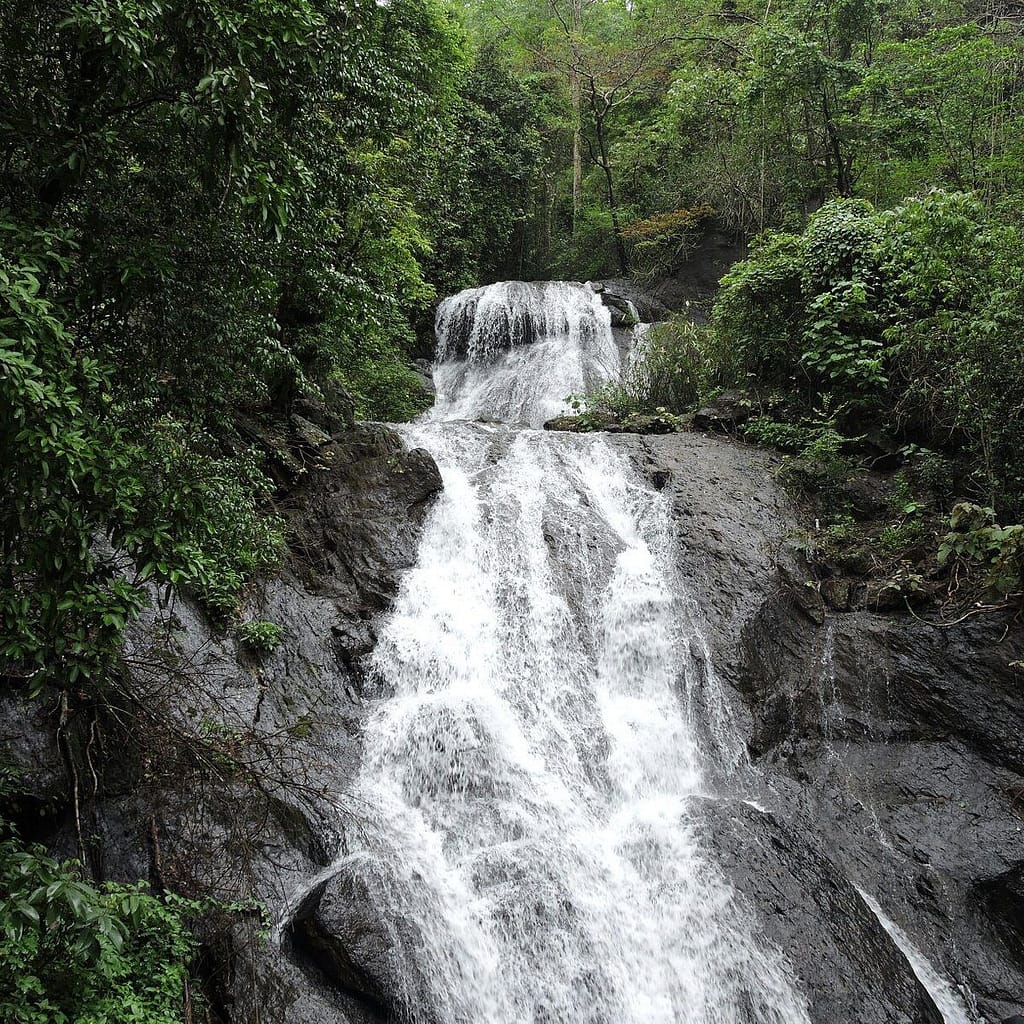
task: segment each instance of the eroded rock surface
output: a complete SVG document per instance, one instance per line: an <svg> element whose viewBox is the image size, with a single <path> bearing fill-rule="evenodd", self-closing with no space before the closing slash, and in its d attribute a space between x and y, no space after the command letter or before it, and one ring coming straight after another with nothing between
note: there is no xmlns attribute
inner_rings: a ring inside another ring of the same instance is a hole
<svg viewBox="0 0 1024 1024"><path fill-rule="evenodd" d="M128 636L122 700L133 724L128 732L86 707L74 712L64 732L84 752L103 750L95 779L69 776L65 749L56 742L60 709L20 702L8 693L0 699L0 725L7 762L25 768L33 799L20 801L17 814L30 822L25 834L64 855L77 853L80 828L97 878L149 879L153 885L217 895L229 901L253 899L276 912L294 891L332 862L348 812L339 798L359 764L361 658L373 646L375 618L388 607L402 573L415 562L421 525L441 484L437 467L426 451L408 450L396 432L381 424L352 424L346 416L312 405L277 442L261 433L283 481L281 506L289 527L290 555L282 571L245 596L241 619L272 622L282 629L282 643L273 651L259 655L238 642L233 629L215 623L187 597L165 604L160 593ZM295 1024L357 1024L380 1019L379 1006L364 993L343 986L302 949L285 955L261 937L255 922L208 935L209 995L220 1018L238 1024L270 1019ZM72 804L73 781L78 783L79 805Z"/></svg>
<svg viewBox="0 0 1024 1024"><path fill-rule="evenodd" d="M773 815L739 801L707 800L702 808L707 836L723 870L754 908L767 938L785 953L808 1000L811 1019L822 1024L878 1024L904 1020L909 1024L942 1024L942 1018L903 957L862 898L811 837Z"/></svg>
<svg viewBox="0 0 1024 1024"><path fill-rule="evenodd" d="M680 571L691 583L708 632L718 674L735 695L754 766L764 775L766 803L788 835L821 845L839 873L875 897L940 972L969 991L965 1002L988 1021L1001 1022L1024 1009L1024 922L1020 882L1024 868L1024 677L1012 666L1024 659L1024 631L1010 615L975 615L953 625L931 622L901 601L895 614L870 609L837 612L801 558L805 543L800 521L773 477L778 461L769 454L726 440L681 434L664 437L617 438L652 482L671 496L677 515Z"/></svg>

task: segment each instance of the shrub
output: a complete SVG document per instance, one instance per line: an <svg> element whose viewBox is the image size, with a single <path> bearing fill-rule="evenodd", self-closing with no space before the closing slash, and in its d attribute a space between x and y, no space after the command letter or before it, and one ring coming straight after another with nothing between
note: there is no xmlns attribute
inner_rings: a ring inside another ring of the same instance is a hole
<svg viewBox="0 0 1024 1024"><path fill-rule="evenodd" d="M801 424L775 420L768 416L757 416L748 421L742 428L743 437L751 442L793 454L803 451L813 440L813 428Z"/></svg>
<svg viewBox="0 0 1024 1024"><path fill-rule="evenodd" d="M973 565L981 569L986 586L997 595L1004 596L1019 591L1024 585L1024 525L1000 526L995 520L994 509L962 501L954 507L949 523L950 529L940 544L938 555L940 565L958 561L970 569Z"/></svg>
<svg viewBox="0 0 1024 1024"><path fill-rule="evenodd" d="M652 325L636 338L629 365L624 376L623 387L632 398L638 411L652 413L663 409L678 415L691 410L707 390L710 382L717 373L707 331L687 320L680 318L669 322Z"/></svg>
<svg viewBox="0 0 1024 1024"><path fill-rule="evenodd" d="M84 880L77 861L58 862L40 848L25 846L5 822L0 822L0 1017L11 1024L113 1024L127 1020L145 1024L179 1024L191 963L197 953L197 942L187 922L202 910L198 903L170 894L158 898L143 885L92 885Z"/></svg>
<svg viewBox="0 0 1024 1024"><path fill-rule="evenodd" d="M781 473L782 480L802 493L833 491L845 480L855 467L842 453L849 441L830 424L818 428L811 439L797 456L786 456Z"/></svg>
<svg viewBox="0 0 1024 1024"><path fill-rule="evenodd" d="M568 401L577 414L594 417L594 428L600 429L602 416L620 420L637 415L657 415L671 422L691 411L709 388L709 382L718 375L710 333L684 318L669 322L647 325L645 331L634 333L634 344L629 363L620 381L608 382L585 395L571 395Z"/></svg>
<svg viewBox="0 0 1024 1024"><path fill-rule="evenodd" d="M284 636L284 631L282 627L274 623L265 621L251 621L238 626L237 637L241 644L261 654L268 654L273 652L280 644Z"/></svg>
<svg viewBox="0 0 1024 1024"><path fill-rule="evenodd" d="M760 384L789 386L805 380L806 373L801 364L803 241L799 235L767 233L754 242L749 258L736 264L724 278L712 315L712 327L723 349L730 354L735 384L755 380Z"/></svg>
<svg viewBox="0 0 1024 1024"><path fill-rule="evenodd" d="M1024 279L1024 232L997 220L970 194L933 192L880 214L864 201L836 200L814 214L803 235L767 234L755 243L748 259L736 265L725 278L712 317L713 331L729 355L718 358L737 384L753 379L764 386L787 386L801 392L808 407L829 398L837 422L859 433L865 423L884 426L902 439L958 461L970 492L1017 515L1024 504Z"/></svg>
<svg viewBox="0 0 1024 1024"><path fill-rule="evenodd" d="M622 236L629 246L633 275L643 282L651 283L672 273L691 255L699 239L701 226L713 213L710 207L699 206L691 209L681 209L656 214L646 219L634 221L623 228Z"/></svg>

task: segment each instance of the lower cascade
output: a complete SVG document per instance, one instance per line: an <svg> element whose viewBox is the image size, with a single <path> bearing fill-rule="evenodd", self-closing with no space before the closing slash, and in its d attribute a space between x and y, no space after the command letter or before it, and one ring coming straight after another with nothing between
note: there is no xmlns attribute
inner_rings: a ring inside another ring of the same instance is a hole
<svg viewBox="0 0 1024 1024"><path fill-rule="evenodd" d="M675 571L669 506L603 438L529 430L563 408L566 395L615 376L621 359L600 297L584 285L491 286L450 299L439 314L438 404L423 420L405 429L408 444L428 449L441 468L445 490L427 520L416 567L407 575L372 658L379 699L366 725L363 761L355 795L367 822L334 867L355 879L387 933L390 948L380 953L396 1010L411 1021L741 1024L800 1024L811 1018L787 957L760 932L755 914L718 865L699 809L713 799L753 795L742 750L701 629L698 598ZM521 333L508 345L495 341L511 322Z"/></svg>

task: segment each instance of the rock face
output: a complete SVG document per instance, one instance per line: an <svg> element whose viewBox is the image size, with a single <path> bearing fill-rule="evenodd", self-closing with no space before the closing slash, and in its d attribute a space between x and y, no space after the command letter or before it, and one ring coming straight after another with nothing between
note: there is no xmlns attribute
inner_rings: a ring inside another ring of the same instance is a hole
<svg viewBox="0 0 1024 1024"><path fill-rule="evenodd" d="M706 801L702 818L721 865L771 941L785 952L806 991L814 1024L939 1024L941 1017L853 884L874 898L940 972L969 991L988 1022L1024 1015L1024 680L1011 664L1024 659L1024 639L1016 623L976 615L951 627L878 611L815 584L802 560L799 521L776 481L774 457L723 437L677 434L608 437L671 502L677 526L677 567L693 598L760 784L766 813L728 799ZM283 572L248 595L243 617L283 626L286 642L264 656L247 651L189 600L155 605L130 636L124 698L149 726L143 735L122 735L111 722L84 721L115 755L80 809L87 830L99 839L93 869L109 878L138 878L286 907L274 942L265 942L254 914L208 935L209 994L220 1019L235 1024L272 1020L300 1024L366 1024L401 1019L420 991L410 964L416 933L388 934L373 916L372 879L335 860L346 827L345 788L359 766L365 656L375 643L375 625L415 558L422 524L441 482L430 456L407 448L393 430L310 404L297 409L277 462L293 551ZM8 758L27 768L33 796L19 808L28 835L70 854L77 842L65 756L55 745L57 709L18 703L7 694L0 699L0 728Z"/></svg>
<svg viewBox="0 0 1024 1024"><path fill-rule="evenodd" d="M653 323L667 319L670 311L664 303L629 280L617 278L605 281L592 283L591 287L601 295L602 300L611 311L614 327L632 327L636 322Z"/></svg>
<svg viewBox="0 0 1024 1024"><path fill-rule="evenodd" d="M968 988L987 1021L1000 1021L1024 1010L1024 928L1021 881L1024 868L1024 677L1013 665L1024 659L1024 632L1011 617L975 615L953 625L924 622L901 601L895 614L854 601L857 611L837 611L833 600L825 600L803 559L800 523L774 479L774 457L734 442L686 433L662 437L618 438L650 480L672 498L678 522L679 567L703 613L720 678L736 693L752 761L765 774L764 802L775 815L767 841L778 847L777 827L785 830L785 846L799 839L823 850L840 875L874 897L942 974ZM760 897L751 882L748 894L793 907L786 892ZM826 938L814 934L810 948L822 948Z"/></svg>
<svg viewBox="0 0 1024 1024"><path fill-rule="evenodd" d="M309 591L329 597L339 616L334 630L345 665L350 668L373 647L372 618L386 608L395 594L401 573L415 563L420 528L427 508L441 488L441 477L430 455L422 449L407 450L399 435L383 424L361 423L334 438L325 470L302 479L290 493L291 569Z"/></svg>
<svg viewBox="0 0 1024 1024"><path fill-rule="evenodd" d="M403 571L415 562L421 525L442 482L428 453L408 449L395 431L380 424L354 424L315 405L298 413L274 458L286 485L280 502L288 523L292 551L282 572L246 597L242 619L272 621L284 631L280 647L262 656L249 651L187 598L163 604L160 593L128 638L123 700L133 713L130 733L84 709L75 715L68 731L83 730L112 752L93 785L82 778L80 812L96 877L136 880L282 907L287 896L331 863L339 844L337 799L359 764L361 657L373 646L375 617L388 606ZM298 1024L355 1024L382 1019L375 998L326 974L310 951L297 949L289 960L258 935L258 922L241 920L209 938L209 997L221 1019L239 1024L268 1019ZM33 798L15 808L25 835L69 856L76 852L77 838L64 750L56 747L57 710L0 696L0 720L6 761L24 767Z"/></svg>
<svg viewBox="0 0 1024 1024"><path fill-rule="evenodd" d="M839 1024L885 1024L899 1020L921 1024L941 1024L943 1019L874 914L830 860L807 836L774 816L743 803L709 800L705 807L708 837L724 870L741 893L754 904L767 937L784 951L798 972L798 982L808 998L811 1020Z"/></svg>
<svg viewBox="0 0 1024 1024"><path fill-rule="evenodd" d="M723 391L719 395L697 411L694 417L694 425L697 429L723 433L732 433L753 415L754 404L746 393L739 391Z"/></svg>

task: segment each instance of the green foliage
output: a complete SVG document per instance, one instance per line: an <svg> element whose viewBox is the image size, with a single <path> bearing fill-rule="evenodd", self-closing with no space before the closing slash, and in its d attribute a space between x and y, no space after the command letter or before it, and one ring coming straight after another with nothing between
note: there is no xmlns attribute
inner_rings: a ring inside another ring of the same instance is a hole
<svg viewBox="0 0 1024 1024"><path fill-rule="evenodd" d="M780 475L785 482L801 493L819 493L829 497L849 477L855 465L844 453L848 440L832 426L824 425L813 431L813 435L797 456L786 456Z"/></svg>
<svg viewBox="0 0 1024 1024"><path fill-rule="evenodd" d="M252 452L225 456L218 454L214 438L167 416L156 421L141 445L130 450L134 460L107 529L114 544L134 557L142 580L153 578L191 589L210 610L223 615L233 611L244 583L257 573L275 566L284 544L278 517L260 508L269 495L269 483Z"/></svg>
<svg viewBox="0 0 1024 1024"><path fill-rule="evenodd" d="M721 344L732 350L736 378L801 388L809 404L829 400L839 419L874 419L910 441L957 456L975 493L1015 509L1024 495L1021 424L1024 399L1024 358L1017 340L1024 331L1024 248L1019 230L996 220L973 195L934 192L879 213L862 201L835 201L814 215L804 235L770 235L725 277L712 322Z"/></svg>
<svg viewBox="0 0 1024 1024"><path fill-rule="evenodd" d="M879 539L882 551L892 559L904 558L918 548L934 548L935 533L928 519L928 502L914 492L908 473L904 471L897 474L893 480L893 489L888 501L889 508L897 520L884 528Z"/></svg>
<svg viewBox="0 0 1024 1024"><path fill-rule="evenodd" d="M793 454L802 452L814 439L814 429L802 424L773 419L769 416L756 416L743 425L743 438L757 444Z"/></svg>
<svg viewBox="0 0 1024 1024"><path fill-rule="evenodd" d="M198 945L188 923L203 909L200 904L169 894L157 898L143 885L91 885L82 879L78 861L59 862L37 847L26 847L5 824L0 839L0 1019L16 1024L118 1024L127 1020L147 1024L178 1024L191 965Z"/></svg>
<svg viewBox="0 0 1024 1024"><path fill-rule="evenodd" d="M357 0L344 8L321 0L282 3L78 2L0 4L0 398L0 653L9 674L31 686L102 688L127 624L140 611L146 582L191 589L219 617L231 613L248 578L274 564L281 546L280 524L269 510L270 484L235 426L238 412L281 415L301 392L333 377L351 388L362 416L409 419L429 402L407 360L415 329L436 295L424 265L444 266L454 227L436 217L442 191L508 197L502 211L473 204L456 212L459 223L476 230L471 273L529 184L537 140L516 134L530 121L532 99L517 82L480 66L478 82L461 95L467 59L462 34L441 2ZM493 145L474 151L466 136L470 108L495 131ZM500 81L506 92L487 109L491 87Z"/></svg>
<svg viewBox="0 0 1024 1024"><path fill-rule="evenodd" d="M610 213L595 202L584 206L577 217L572 232L561 233L554 242L550 259L552 271L556 276L589 280L598 279L614 272L614 251L612 245L613 222Z"/></svg>
<svg viewBox="0 0 1024 1024"><path fill-rule="evenodd" d="M241 644L261 654L270 654L280 645L284 637L284 628L274 623L265 621L249 621L239 626L236 635Z"/></svg>
<svg viewBox="0 0 1024 1024"><path fill-rule="evenodd" d="M42 281L58 282L69 264L57 235L19 232L7 224L8 255L0 258L0 483L4 496L0 509L4 567L0 572L0 652L40 690L44 685L98 683L116 652L122 632L145 601L139 585L148 580L192 587L212 608L229 610L247 576L272 563L281 541L275 521L260 512L258 503L268 484L250 456L220 457L213 442L168 416L155 420L144 404L121 405L112 397L112 371L76 348L76 340L62 322L62 309L42 296ZM113 556L102 553L98 540L105 535L114 548Z"/></svg>
<svg viewBox="0 0 1024 1024"><path fill-rule="evenodd" d="M997 595L1003 596L1019 592L1024 584L1024 525L1001 526L996 522L994 509L962 501L955 506L949 521L950 530L942 540L938 554L940 564L959 562L969 567L975 566L980 569L986 586Z"/></svg>
<svg viewBox="0 0 1024 1024"><path fill-rule="evenodd" d="M768 234L757 239L748 259L735 264L723 280L713 313L713 328L724 349L731 354L733 374L738 378L745 377L767 385L790 386L807 378L801 361L804 351L801 338L802 312L803 243L798 235Z"/></svg>
<svg viewBox="0 0 1024 1024"><path fill-rule="evenodd" d="M635 221L623 228L622 236L630 246L632 274L639 280L649 283L665 278L678 269L692 253L699 238L703 222L714 213L709 206L699 206L693 209L683 209L660 213L644 219Z"/></svg>
<svg viewBox="0 0 1024 1024"><path fill-rule="evenodd" d="M609 382L584 395L569 396L569 402L577 416L579 429L606 429L610 420L624 424L639 416L655 416L672 430L681 428L684 414L691 412L706 389L712 366L707 332L686 319L680 319L648 326L634 337L634 347L629 364L620 381Z"/></svg>
<svg viewBox="0 0 1024 1024"><path fill-rule="evenodd" d="M640 412L653 412L664 409L676 415L691 411L708 389L710 381L719 368L714 365L714 353L709 349L710 337L704 329L683 318L652 325L636 338L630 364L624 376L624 386Z"/></svg>
<svg viewBox="0 0 1024 1024"><path fill-rule="evenodd" d="M533 94L546 168L524 227L525 264L536 272L588 277L614 271L616 230L629 247L633 270L645 278L674 273L692 240L670 226L678 211L713 208L718 224L745 238L768 229L800 232L813 211L835 197L862 198L884 208L934 188L976 191L987 206L1019 221L1024 182L1024 32L1010 10L996 6L979 19L976 10L956 0L930 5L849 0L823 5L802 0L784 5L647 1L634 8L566 0L478 0L463 15L480 48L500 49L505 64ZM581 155L582 188L574 189L573 148Z"/></svg>
<svg viewBox="0 0 1024 1024"><path fill-rule="evenodd" d="M427 153L435 183L431 184L424 216L436 240L434 254L427 259L429 277L446 295L489 279L524 277L531 259L527 235L529 220L533 216L543 161L542 128L539 101L528 80L517 78L494 42L489 40L472 58L457 98L450 111L439 145Z"/></svg>

